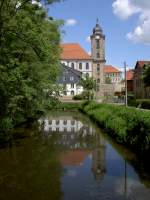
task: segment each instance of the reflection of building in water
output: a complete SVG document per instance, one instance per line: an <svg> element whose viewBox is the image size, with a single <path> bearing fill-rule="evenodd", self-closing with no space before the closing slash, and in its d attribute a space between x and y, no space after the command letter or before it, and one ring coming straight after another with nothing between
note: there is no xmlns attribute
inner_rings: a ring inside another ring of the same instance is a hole
<svg viewBox="0 0 150 200"><path fill-rule="evenodd" d="M64 166L68 165L73 166L75 166L82 165L82 164L86 158L89 154L90 152L86 150L69 150L69 151L62 153L60 157L61 164Z"/></svg>
<svg viewBox="0 0 150 200"><path fill-rule="evenodd" d="M43 130L47 132L78 132L82 130L83 134L89 134L93 132L92 127L90 127L83 125L83 123L77 120L76 120L72 117L66 117L60 118L62 117L58 117L54 119L49 118L51 119L46 119L43 121L42 119L40 120L39 121L42 126L43 124Z"/></svg>
<svg viewBox="0 0 150 200"><path fill-rule="evenodd" d="M87 136L94 136L95 134L95 129L93 129L93 127L88 124L88 125L82 123L81 121L77 120L71 116L61 116L59 117L52 118L41 120L43 119L39 120L40 126L40 130L41 130L44 137L50 137L55 134L59 135L60 136L58 140L57 140L55 144L57 144L65 146L67 148L73 149L84 148L88 148L88 144L86 142L80 141L81 138L85 138Z"/></svg>
<svg viewBox="0 0 150 200"><path fill-rule="evenodd" d="M101 139L99 134L97 134L97 145L96 149L93 150L92 155L92 170L94 174L95 178L99 180L102 179L106 171L105 155L105 143L103 139L102 141L102 137Z"/></svg>

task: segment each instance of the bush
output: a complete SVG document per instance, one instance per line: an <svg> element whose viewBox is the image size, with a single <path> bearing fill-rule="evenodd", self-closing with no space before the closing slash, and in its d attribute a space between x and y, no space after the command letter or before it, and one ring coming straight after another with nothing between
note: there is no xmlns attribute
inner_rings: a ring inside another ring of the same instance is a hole
<svg viewBox="0 0 150 200"><path fill-rule="evenodd" d="M83 100L83 96L80 94L81 95L77 95L73 96L73 100Z"/></svg>
<svg viewBox="0 0 150 200"><path fill-rule="evenodd" d="M141 100L136 100L137 104L140 105L140 108L147 109L149 109L150 111L150 99L139 99Z"/></svg>
<svg viewBox="0 0 150 200"><path fill-rule="evenodd" d="M83 104L81 109L86 113L95 121L100 125L106 129L113 137L115 137L117 142L128 145L129 146L137 151L145 152L146 151L150 151L150 112L148 111L144 111L138 110L135 108L126 107L122 106L106 104L98 104L94 102L87 102Z"/></svg>

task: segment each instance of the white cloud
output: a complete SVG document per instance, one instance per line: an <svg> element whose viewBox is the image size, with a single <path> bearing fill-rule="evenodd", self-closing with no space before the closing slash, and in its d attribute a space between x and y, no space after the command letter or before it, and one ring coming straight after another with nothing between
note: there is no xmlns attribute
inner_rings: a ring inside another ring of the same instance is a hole
<svg viewBox="0 0 150 200"><path fill-rule="evenodd" d="M65 24L67 25L65 26L73 26L77 24L77 21L74 19L67 19Z"/></svg>
<svg viewBox="0 0 150 200"><path fill-rule="evenodd" d="M138 21L138 25L134 28L134 30L128 33L127 36L128 39L137 43L139 42L142 43L146 44L150 44L150 5L150 0L114 0L114 2L112 5L114 14L118 16L120 18L126 20L124 19L128 19L128 18L136 13L140 14L139 15Z"/></svg>
<svg viewBox="0 0 150 200"><path fill-rule="evenodd" d="M137 8L131 4L130 0L116 0L112 5L114 14L118 16L118 17L122 19L126 19L135 13L138 12L138 8Z"/></svg>
<svg viewBox="0 0 150 200"><path fill-rule="evenodd" d="M87 42L91 42L90 36L89 35L86 39Z"/></svg>

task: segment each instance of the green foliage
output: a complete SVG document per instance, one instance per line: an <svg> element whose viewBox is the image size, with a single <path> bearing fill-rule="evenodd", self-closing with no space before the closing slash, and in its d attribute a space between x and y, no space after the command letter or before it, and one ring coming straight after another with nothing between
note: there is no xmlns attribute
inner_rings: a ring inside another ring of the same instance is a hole
<svg viewBox="0 0 150 200"><path fill-rule="evenodd" d="M146 87L150 87L150 65L146 65L144 68L143 75L143 80Z"/></svg>
<svg viewBox="0 0 150 200"><path fill-rule="evenodd" d="M128 101L128 105L131 106L139 108L146 109L150 110L150 100L148 99L131 99L129 100Z"/></svg>
<svg viewBox="0 0 150 200"><path fill-rule="evenodd" d="M85 98L84 99L92 100L94 96L94 91L98 90L97 89L97 85L96 81L92 78L88 76L84 77L80 80L80 81L78 85L82 86L84 90L84 93L82 94Z"/></svg>
<svg viewBox="0 0 150 200"><path fill-rule="evenodd" d="M87 91L88 90L84 91L81 93L81 94L73 96L73 100L88 100L88 99L92 100L94 97L94 96L93 92Z"/></svg>
<svg viewBox="0 0 150 200"><path fill-rule="evenodd" d="M58 73L58 69L60 49L59 47L60 39L60 22L52 20L46 17L46 13L44 9L37 4L32 4L30 0L28 1L4 0L0 2L0 75L0 115L1 127L5 127L4 130L27 120L36 118L40 114L45 111L45 106L50 99L50 97L54 89L53 86L56 80ZM56 2L53 0L49 2L51 3ZM4 121L7 124L4 126Z"/></svg>
<svg viewBox="0 0 150 200"><path fill-rule="evenodd" d="M53 110L68 110L66 111L71 110L76 110L80 109L81 105L80 103L66 102L67 103L62 102L58 102L52 105L51 102L49 108L51 110L55 109Z"/></svg>
<svg viewBox="0 0 150 200"><path fill-rule="evenodd" d="M110 77L106 77L105 80L106 84L111 84L112 82Z"/></svg>
<svg viewBox="0 0 150 200"><path fill-rule="evenodd" d="M148 111L144 111L138 110L134 108L127 108L123 106L114 105L102 104L98 104L94 102L87 103L87 102L83 104L82 105L81 110L85 112L87 114L100 125L105 128L106 128L109 133L116 138L117 142L124 144L125 144L136 150L144 152L145 151L150 151L150 112Z"/></svg>
<svg viewBox="0 0 150 200"><path fill-rule="evenodd" d="M73 96L73 100L83 100L83 98L82 94L78 94L80 95L75 95Z"/></svg>
<svg viewBox="0 0 150 200"><path fill-rule="evenodd" d="M137 99L136 101L139 106L140 104L140 108L147 109L149 109L150 111L150 99Z"/></svg>

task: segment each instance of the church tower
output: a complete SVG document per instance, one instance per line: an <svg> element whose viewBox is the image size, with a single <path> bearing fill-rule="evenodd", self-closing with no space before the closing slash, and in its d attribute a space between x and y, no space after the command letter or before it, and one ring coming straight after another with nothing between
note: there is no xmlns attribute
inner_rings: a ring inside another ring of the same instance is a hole
<svg viewBox="0 0 150 200"><path fill-rule="evenodd" d="M93 77L97 82L97 83L99 86L105 82L104 77L104 66L106 61L105 58L105 36L101 27L100 27L98 19L96 25L93 30L93 32L90 38L91 38L91 53L93 64ZM100 86L99 88L101 88Z"/></svg>

